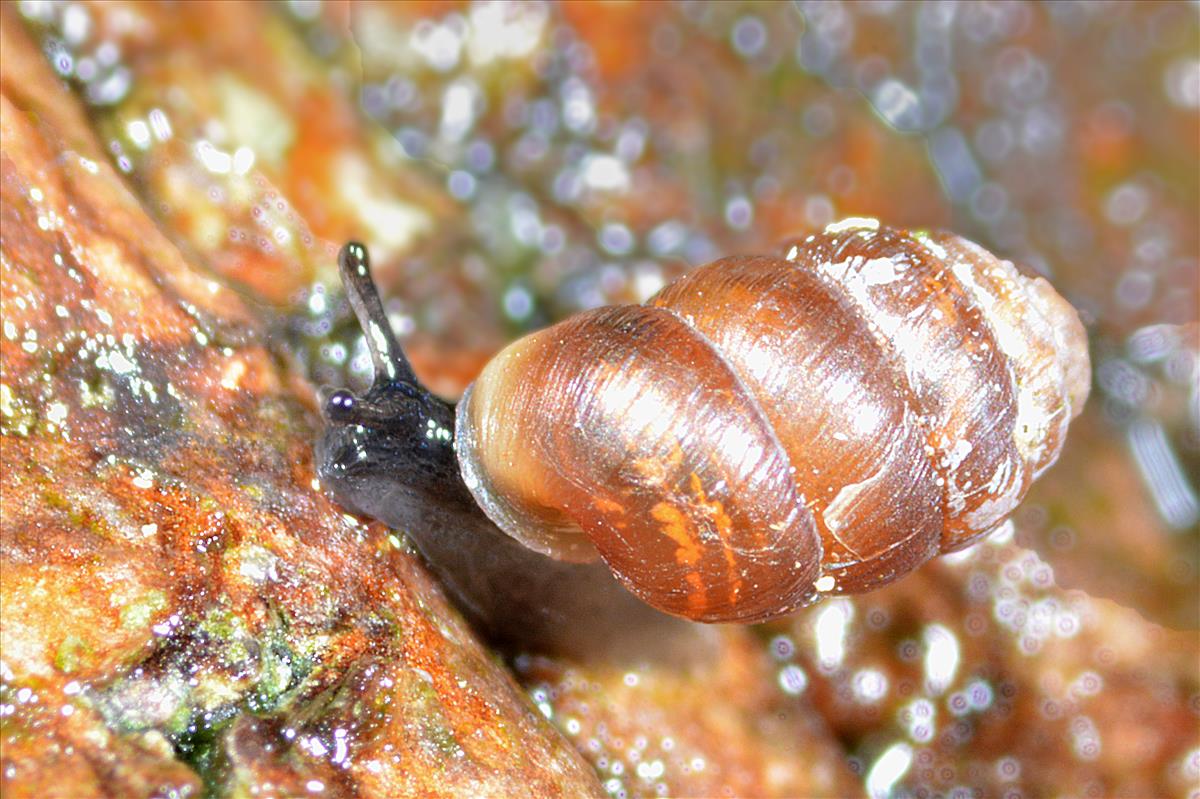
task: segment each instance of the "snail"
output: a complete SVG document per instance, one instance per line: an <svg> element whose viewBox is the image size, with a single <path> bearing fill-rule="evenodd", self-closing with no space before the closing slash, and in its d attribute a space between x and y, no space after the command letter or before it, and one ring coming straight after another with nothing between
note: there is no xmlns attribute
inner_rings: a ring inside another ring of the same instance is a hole
<svg viewBox="0 0 1200 799"><path fill-rule="evenodd" d="M365 331L377 378L361 398L341 389L323 397L327 428L317 454L320 476L343 504L407 531L471 615L493 620L523 602L528 613L560 617L637 614L629 594L667 614L701 622L758 622L791 612L823 595L862 592L884 585L936 555L965 547L997 528L1060 453L1070 419L1080 412L1091 384L1085 332L1074 309L1041 277L1029 277L956 234L896 231L869 219L849 219L786 246L784 256L734 256L695 268L640 305L597 307L520 339L494 356L454 408L420 386L390 328L370 277L366 248L349 243L338 258L349 299Z"/></svg>

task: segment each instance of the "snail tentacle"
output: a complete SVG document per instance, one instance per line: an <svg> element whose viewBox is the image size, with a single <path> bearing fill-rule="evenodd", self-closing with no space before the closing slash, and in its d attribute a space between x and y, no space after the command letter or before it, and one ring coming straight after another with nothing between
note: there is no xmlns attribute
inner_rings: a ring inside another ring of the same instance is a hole
<svg viewBox="0 0 1200 799"><path fill-rule="evenodd" d="M410 364L391 327L378 292L371 275L368 251L363 244L351 241L344 245L339 252L338 259L339 270L348 300L365 334L366 343L373 362L376 382L385 381L417 386L418 382Z"/></svg>

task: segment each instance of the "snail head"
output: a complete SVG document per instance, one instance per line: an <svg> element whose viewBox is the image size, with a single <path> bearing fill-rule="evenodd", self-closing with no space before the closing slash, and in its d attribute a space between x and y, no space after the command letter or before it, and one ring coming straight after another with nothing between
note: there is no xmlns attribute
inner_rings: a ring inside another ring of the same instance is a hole
<svg viewBox="0 0 1200 799"><path fill-rule="evenodd" d="M330 487L342 504L362 513L382 518L379 507L398 490L412 491L446 478L448 468L456 476L453 451L454 410L420 384L391 328L370 272L368 252L363 245L351 241L339 251L339 270L345 293L364 333L374 368L374 382L361 396L344 389L322 389L319 396L326 427L317 447L317 467L322 483Z"/></svg>

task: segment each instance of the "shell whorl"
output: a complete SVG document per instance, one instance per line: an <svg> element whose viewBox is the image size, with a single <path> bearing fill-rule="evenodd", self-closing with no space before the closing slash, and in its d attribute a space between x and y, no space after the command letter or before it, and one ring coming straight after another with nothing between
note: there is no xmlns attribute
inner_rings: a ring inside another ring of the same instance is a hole
<svg viewBox="0 0 1200 799"><path fill-rule="evenodd" d="M887 583L937 554L962 547L998 526L1062 448L1067 423L1082 407L1090 379L1083 329L1072 308L1041 278L1029 279L977 246L950 234L915 234L863 220L844 222L788 247L786 257L732 257L693 270L642 305L596 309L519 340L491 361L458 406L456 446L464 480L495 524L534 549L568 560L602 557L630 590L661 610L705 621L753 621L785 613L824 592L860 592Z"/></svg>

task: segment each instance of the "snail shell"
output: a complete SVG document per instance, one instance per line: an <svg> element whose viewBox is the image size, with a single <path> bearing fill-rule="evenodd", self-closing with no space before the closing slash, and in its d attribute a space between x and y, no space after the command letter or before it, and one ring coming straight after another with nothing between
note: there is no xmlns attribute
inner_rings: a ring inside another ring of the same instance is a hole
<svg viewBox="0 0 1200 799"><path fill-rule="evenodd" d="M607 307L580 314L511 344L491 361L457 406L455 446L464 482L492 522L532 549L569 562L602 559L630 591L662 611L702 621L756 621L785 613L825 593L861 592L886 584L937 554L964 547L997 527L1061 450L1069 420L1081 410L1091 382L1084 330L1073 308L1042 278L1030 278L958 235L882 229L875 220L848 220L788 246L785 257L730 257L699 268L666 287L644 305Z"/></svg>

